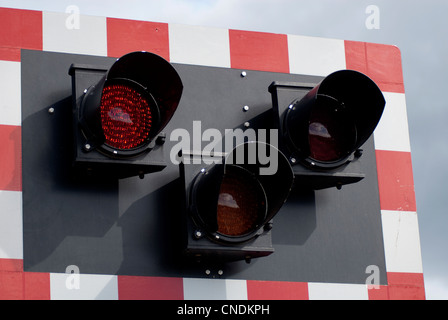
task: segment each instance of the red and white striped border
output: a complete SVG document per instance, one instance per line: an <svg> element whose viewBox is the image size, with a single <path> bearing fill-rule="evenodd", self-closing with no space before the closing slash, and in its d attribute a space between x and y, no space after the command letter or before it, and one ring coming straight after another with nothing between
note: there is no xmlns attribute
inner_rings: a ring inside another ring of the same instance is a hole
<svg viewBox="0 0 448 320"><path fill-rule="evenodd" d="M387 45L301 36L233 30L88 16L80 16L80 29L68 29L65 25L68 15L60 13L0 8L0 155L0 285L0 299L244 299L424 299L425 295L419 234L414 188L404 86L400 52L398 48ZM340 69L352 69L360 71L371 77L383 91L387 104L384 115L374 134L388 284L377 289L358 284L316 283L210 279L168 278L81 274L80 290L67 290L65 282L69 275L62 273L36 273L23 271L22 183L21 148L21 87L20 48L28 49L118 57L130 51L141 50L151 51L174 63L323 76Z"/></svg>

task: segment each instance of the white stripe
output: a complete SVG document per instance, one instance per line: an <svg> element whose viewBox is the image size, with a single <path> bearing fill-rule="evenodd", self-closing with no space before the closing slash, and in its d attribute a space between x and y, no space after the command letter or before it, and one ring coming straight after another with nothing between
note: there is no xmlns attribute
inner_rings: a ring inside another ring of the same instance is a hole
<svg viewBox="0 0 448 320"><path fill-rule="evenodd" d="M0 124L7 125L14 125L21 126L21 66L20 62L0 61L0 111L1 116L0 119Z"/></svg>
<svg viewBox="0 0 448 320"><path fill-rule="evenodd" d="M189 26L174 24L169 24L169 35L170 61L177 63L212 66L230 68L230 51L229 34L227 29L209 28L194 26Z"/></svg>
<svg viewBox="0 0 448 320"><path fill-rule="evenodd" d="M381 119L377 127L374 132L375 149L380 150L411 152L408 123L405 94L399 93L395 93L383 92L386 101L386 105Z"/></svg>
<svg viewBox="0 0 448 320"><path fill-rule="evenodd" d="M50 284L51 300L118 300L118 287L117 276L109 275L74 274L64 273L50 273Z"/></svg>
<svg viewBox="0 0 448 320"><path fill-rule="evenodd" d="M22 192L10 191L0 191L0 258L9 259L23 259L23 231L22 208Z"/></svg>
<svg viewBox="0 0 448 320"><path fill-rule="evenodd" d="M387 272L423 273L421 252L417 212L393 211L382 210L381 214L382 218L382 224L386 263Z"/></svg>
<svg viewBox="0 0 448 320"><path fill-rule="evenodd" d="M235 280L213 279L184 278L183 282L184 288L184 299L187 300L247 300L247 284L246 280Z"/></svg>
<svg viewBox="0 0 448 320"><path fill-rule="evenodd" d="M309 297L310 300L368 300L368 292L367 285L361 284L346 284L324 283L308 283Z"/></svg>
<svg viewBox="0 0 448 320"><path fill-rule="evenodd" d="M71 24L72 19L78 19L69 14L52 12L43 12L43 50L79 54L88 54L102 56L107 56L107 23L105 17L97 17L82 15L79 16L79 25Z"/></svg>
<svg viewBox="0 0 448 320"><path fill-rule="evenodd" d="M346 62L344 41L342 40L321 38L293 35L288 35L288 46L290 73L311 75L326 76L335 71L341 70L346 68Z"/></svg>

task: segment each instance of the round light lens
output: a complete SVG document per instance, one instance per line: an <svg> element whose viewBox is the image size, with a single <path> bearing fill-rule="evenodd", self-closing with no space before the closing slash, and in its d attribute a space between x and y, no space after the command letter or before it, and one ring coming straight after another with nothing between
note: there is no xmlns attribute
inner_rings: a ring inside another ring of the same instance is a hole
<svg viewBox="0 0 448 320"><path fill-rule="evenodd" d="M217 232L225 236L238 237L248 234L257 230L264 218L266 213L266 201L264 192L258 181L248 171L242 170L226 170L220 189L219 193L217 211L217 220L218 228ZM233 167L226 167L229 169Z"/></svg>
<svg viewBox="0 0 448 320"><path fill-rule="evenodd" d="M105 139L105 144L113 148L124 150L129 150L137 148L143 145L147 142L152 125L153 116L149 102L139 91L132 87L121 84L112 84L104 86L101 101L101 121Z"/></svg>
<svg viewBox="0 0 448 320"><path fill-rule="evenodd" d="M308 133L310 157L318 161L325 162L337 161L347 156L352 149L356 141L356 127L348 112L344 110L343 106L339 105L336 101L326 97L323 102L316 104L311 113L309 121Z"/></svg>

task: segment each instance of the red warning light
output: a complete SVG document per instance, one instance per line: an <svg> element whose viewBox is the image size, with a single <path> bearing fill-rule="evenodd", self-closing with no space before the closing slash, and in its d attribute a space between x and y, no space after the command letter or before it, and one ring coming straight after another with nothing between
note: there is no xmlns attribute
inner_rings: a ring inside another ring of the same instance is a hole
<svg viewBox="0 0 448 320"><path fill-rule="evenodd" d="M150 104L143 94L137 90L129 86L121 84L112 84L104 87L101 102L101 121L105 139L105 144L113 148L124 150L128 150L137 148L145 144L148 140L152 125L153 119L153 115Z"/></svg>
<svg viewBox="0 0 448 320"><path fill-rule="evenodd" d="M121 179L136 176L142 177L148 173L157 172L165 168L163 146L166 133L162 131L171 119L179 104L183 89L183 85L178 73L170 63L158 55L148 52L139 51L129 53L116 60L108 70L105 66L84 64L72 64L69 70L72 80L74 163L75 176L80 175L95 179L102 178Z"/></svg>

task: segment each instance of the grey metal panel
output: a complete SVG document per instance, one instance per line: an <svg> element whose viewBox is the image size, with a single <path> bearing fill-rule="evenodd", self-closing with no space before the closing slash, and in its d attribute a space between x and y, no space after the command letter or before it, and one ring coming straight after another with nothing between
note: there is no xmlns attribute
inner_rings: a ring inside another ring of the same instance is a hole
<svg viewBox="0 0 448 320"><path fill-rule="evenodd" d="M241 70L174 64L185 86L178 110L164 131L168 137L163 152L168 166L162 171L147 175L144 179L130 178L111 183L73 182L69 175L71 154L70 143L65 143L71 139L71 81L68 70L72 63L110 65L116 60L112 58L22 50L22 136L23 182L24 264L25 271L48 272L64 272L68 265L77 265L82 273L150 276L207 277L203 271L207 268L220 268L224 270L223 278L342 283L365 283L367 265L377 265L382 275L386 275L374 147L372 138L366 143L359 165L367 177L357 184L344 186L341 190L333 189L314 191L296 189L274 219L272 239L275 252L270 256L252 260L251 265L241 261L222 266L193 265L185 263L177 254L183 235L183 187L179 177L179 167L169 162L170 150L177 142L169 139L173 129L184 128L191 133L193 120L201 120L202 132L207 128L230 129L243 126L246 121L258 126L270 125L271 99L268 88L272 81L287 81L317 83L321 77L253 71L247 71L247 77L240 77ZM241 111L244 105L251 107L247 112ZM387 284L386 277L381 276L381 284ZM47 113L49 106L56 111L52 114Z"/></svg>

